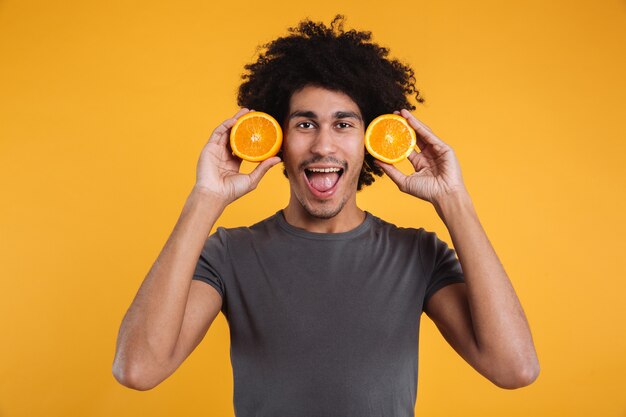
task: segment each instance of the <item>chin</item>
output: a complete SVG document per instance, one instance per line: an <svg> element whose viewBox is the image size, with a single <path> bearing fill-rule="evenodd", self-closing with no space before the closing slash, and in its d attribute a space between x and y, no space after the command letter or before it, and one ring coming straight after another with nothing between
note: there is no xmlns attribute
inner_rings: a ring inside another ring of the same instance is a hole
<svg viewBox="0 0 626 417"><path fill-rule="evenodd" d="M312 205L307 202L300 201L301 204L305 211L312 217L320 219L330 219L334 217L341 212L345 205L346 201L342 201L338 204L334 206L328 204L320 203Z"/></svg>

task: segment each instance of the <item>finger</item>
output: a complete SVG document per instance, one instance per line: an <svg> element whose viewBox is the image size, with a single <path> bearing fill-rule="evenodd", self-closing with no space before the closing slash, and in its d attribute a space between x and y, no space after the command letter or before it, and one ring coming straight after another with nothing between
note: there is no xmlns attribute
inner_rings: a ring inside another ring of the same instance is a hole
<svg viewBox="0 0 626 417"><path fill-rule="evenodd" d="M244 107L238 110L233 117L233 118L237 119L243 115L254 110L250 110Z"/></svg>
<svg viewBox="0 0 626 417"><path fill-rule="evenodd" d="M235 118L231 118L224 121L216 128L215 128L210 137L208 142L215 143L219 145L223 145L228 137L228 134L233 125L237 122Z"/></svg>
<svg viewBox="0 0 626 417"><path fill-rule="evenodd" d="M416 169L417 169L417 164L420 158L420 154L414 150L413 150L409 156L408 157L409 160Z"/></svg>
<svg viewBox="0 0 626 417"><path fill-rule="evenodd" d="M382 169L391 179L399 188L400 190L404 191L404 184L405 186L407 176L400 171L392 165L383 162L376 159L375 163L382 168Z"/></svg>
<svg viewBox="0 0 626 417"><path fill-rule="evenodd" d="M242 108L231 118L227 119L223 122L214 130L209 139L209 141L217 144L222 145L226 142L229 132L232 127L236 122L238 118L250 111L246 108Z"/></svg>
<svg viewBox="0 0 626 417"><path fill-rule="evenodd" d="M281 162L281 158L274 156L263 161L249 174L251 181L251 187L256 188L262 177L268 172L270 168Z"/></svg>
<svg viewBox="0 0 626 417"><path fill-rule="evenodd" d="M434 134L430 128L420 121L407 110L403 109L401 112L401 115L406 118L410 126L415 130L417 134L421 139L424 147L420 146L420 149L422 149L429 144L436 145L446 145L443 141Z"/></svg>
<svg viewBox="0 0 626 417"><path fill-rule="evenodd" d="M235 168L238 173L240 170L240 168L243 162L243 159L234 154L235 153L230 152L230 159L234 161L236 164Z"/></svg>
<svg viewBox="0 0 626 417"><path fill-rule="evenodd" d="M416 143L421 152L422 151L427 147L427 144L420 136L416 134Z"/></svg>
<svg viewBox="0 0 626 417"><path fill-rule="evenodd" d="M421 152L421 150L424 150L427 144L421 139L420 135L416 135L416 143ZM393 114L402 116L402 112L397 110L393 112Z"/></svg>
<svg viewBox="0 0 626 417"><path fill-rule="evenodd" d="M415 151L413 151L408 157L408 158L412 165L415 170L415 172L420 173L423 169L429 165L427 161L425 162L426 157L421 153L419 153Z"/></svg>
<svg viewBox="0 0 626 417"><path fill-rule="evenodd" d="M410 111L406 109L402 109L401 111L401 115L406 118L408 119L412 118L420 124L426 129L432 133L434 133L432 129L422 121L416 118Z"/></svg>

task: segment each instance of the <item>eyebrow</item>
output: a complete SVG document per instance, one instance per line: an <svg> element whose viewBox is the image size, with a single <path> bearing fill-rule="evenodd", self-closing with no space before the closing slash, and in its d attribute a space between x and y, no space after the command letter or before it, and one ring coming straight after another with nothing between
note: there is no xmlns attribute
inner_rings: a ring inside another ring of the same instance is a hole
<svg viewBox="0 0 626 417"><path fill-rule="evenodd" d="M353 118L357 120L362 121L362 120L361 116L354 112L348 111L347 112L343 111L339 111L334 114L335 118L340 119L349 118Z"/></svg>
<svg viewBox="0 0 626 417"><path fill-rule="evenodd" d="M337 119L352 118L357 120L362 121L361 116L355 112L349 111L338 111L333 114L333 117ZM297 117L302 117L306 118L317 119L318 117L316 113L312 111L295 111L289 115L288 119L290 120Z"/></svg>

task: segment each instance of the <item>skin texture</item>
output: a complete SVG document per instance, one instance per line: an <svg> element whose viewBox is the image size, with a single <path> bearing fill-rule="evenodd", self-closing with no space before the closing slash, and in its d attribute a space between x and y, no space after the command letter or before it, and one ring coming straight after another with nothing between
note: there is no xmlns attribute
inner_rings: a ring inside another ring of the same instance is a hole
<svg viewBox="0 0 626 417"><path fill-rule="evenodd" d="M284 212L287 221L294 226L312 231L329 233L347 231L357 226L364 220L365 214L356 204L356 188L364 157L364 126L359 108L347 95L317 87L308 86L292 95L290 105L289 116L285 122L285 142L283 155L285 167L290 181L290 201ZM331 197L322 199L315 196L306 184L305 167L337 166L346 168L340 178L335 192Z"/></svg>
<svg viewBox="0 0 626 417"><path fill-rule="evenodd" d="M389 164L378 164L402 191L431 204L449 230L467 282L443 287L430 298L424 309L450 344L471 366L499 387L511 389L526 386L538 377L539 365L528 323L511 283L480 223L469 194L464 184L459 163L452 149L405 109L399 112L416 131L419 150L408 157L416 171L407 176ZM239 173L241 161L228 150L228 134L236 119L250 110L242 108L236 115L216 128L202 151L198 162L196 183L187 200L175 228L141 286L120 327L113 367L113 375L122 384L138 390L150 389L169 376L202 340L221 307L221 297L214 288L191 278L206 237L226 206L255 188L265 173L280 161L277 156L260 163L250 175ZM363 135L364 125L359 121L360 109L346 94L308 85L291 96L288 115L297 114L283 121L285 133L284 163L289 176L291 198L283 213L290 224L312 232L336 233L354 229L364 220L364 213L356 204L357 179L364 159ZM345 171L332 196L317 199L306 184L303 168L325 164L344 167ZM346 112L357 116L345 117Z"/></svg>

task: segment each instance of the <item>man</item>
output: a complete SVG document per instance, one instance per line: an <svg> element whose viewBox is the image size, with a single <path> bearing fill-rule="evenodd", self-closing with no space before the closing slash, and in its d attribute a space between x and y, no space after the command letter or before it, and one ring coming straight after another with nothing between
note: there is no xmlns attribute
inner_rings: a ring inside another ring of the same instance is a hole
<svg viewBox="0 0 626 417"><path fill-rule="evenodd" d="M249 65L238 95L242 110L216 128L202 152L197 167L197 180L170 238L141 286L121 325L113 371L119 382L137 390L151 389L170 375L197 346L220 310L227 318L231 334L231 357L234 375L234 401L236 416L412 416L416 398L419 321L422 310L433 320L447 341L471 366L501 388L518 388L529 384L538 376L539 366L528 324L515 292L476 215L453 150L408 111L407 95L416 94L412 69L386 57L387 50L369 42L369 32L343 31L340 16L330 26L304 21L288 35L269 44L256 63ZM358 208L355 193L384 172L406 193L431 203L449 230L458 255L430 231L397 227ZM219 230L205 238L227 205L254 189L267 171L282 160L290 186L290 201L285 209L250 227ZM281 154L260 163L250 175L239 173L240 162L228 149L228 131L249 108L266 111L281 121L285 138ZM417 131L419 151L408 156L416 171L408 177L390 165L375 161L363 151L364 129L375 116L396 110Z"/></svg>

